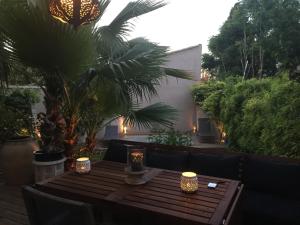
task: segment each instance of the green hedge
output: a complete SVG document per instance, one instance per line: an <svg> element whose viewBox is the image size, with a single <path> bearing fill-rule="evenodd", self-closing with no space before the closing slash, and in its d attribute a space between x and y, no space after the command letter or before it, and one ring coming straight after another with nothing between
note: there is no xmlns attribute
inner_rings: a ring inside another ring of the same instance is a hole
<svg viewBox="0 0 300 225"><path fill-rule="evenodd" d="M223 124L228 140L229 145L244 152L286 156L296 158L300 158L300 84L294 81L290 81L284 76L274 78L268 78L259 80L254 79L243 81L238 78L230 78L224 81L210 81L198 85L193 88L193 95L197 103L216 121Z"/></svg>

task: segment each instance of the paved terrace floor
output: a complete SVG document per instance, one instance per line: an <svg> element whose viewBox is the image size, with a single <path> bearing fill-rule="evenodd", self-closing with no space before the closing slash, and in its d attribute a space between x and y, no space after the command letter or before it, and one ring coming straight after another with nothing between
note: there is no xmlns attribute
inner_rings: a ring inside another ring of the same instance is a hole
<svg viewBox="0 0 300 225"><path fill-rule="evenodd" d="M19 187L5 186L7 185L0 184L0 225L29 225L29 222L27 217L25 208L21 192L21 188Z"/></svg>

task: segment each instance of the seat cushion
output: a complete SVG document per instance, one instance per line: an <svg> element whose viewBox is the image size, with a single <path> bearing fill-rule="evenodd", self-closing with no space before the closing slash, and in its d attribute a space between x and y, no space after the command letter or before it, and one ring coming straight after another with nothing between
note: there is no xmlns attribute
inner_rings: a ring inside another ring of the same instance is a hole
<svg viewBox="0 0 300 225"><path fill-rule="evenodd" d="M184 151L172 151L164 150L166 151L154 150L150 150L152 151L147 151L147 166L165 169L172 170L181 171L185 171L187 168L188 152Z"/></svg>
<svg viewBox="0 0 300 225"><path fill-rule="evenodd" d="M300 200L300 164L294 163L290 163L285 161L273 160L266 158L260 158L253 156L248 156L244 166L243 181L247 189L254 190L258 191L277 195Z"/></svg>
<svg viewBox="0 0 300 225"><path fill-rule="evenodd" d="M254 225L287 225L300 225L300 201L279 197L271 194L267 194L259 192L247 190L243 192L241 204L242 204L243 219L245 222L245 224Z"/></svg>
<svg viewBox="0 0 300 225"><path fill-rule="evenodd" d="M127 149L126 145L112 141L110 141L108 145L108 148L105 155L104 160L113 161L117 162L126 163L127 161Z"/></svg>
<svg viewBox="0 0 300 225"><path fill-rule="evenodd" d="M193 152L192 151L189 162L189 166L190 170L198 173L199 174L218 177L234 179L238 180L239 178L239 169L240 155L230 154L213 154Z"/></svg>

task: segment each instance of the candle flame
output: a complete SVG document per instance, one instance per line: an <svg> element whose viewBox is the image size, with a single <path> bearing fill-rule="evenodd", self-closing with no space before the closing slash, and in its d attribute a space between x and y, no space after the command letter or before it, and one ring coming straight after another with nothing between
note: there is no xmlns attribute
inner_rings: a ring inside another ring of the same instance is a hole
<svg viewBox="0 0 300 225"><path fill-rule="evenodd" d="M183 172L182 175L183 177L192 178L197 176L197 174L193 172Z"/></svg>
<svg viewBox="0 0 300 225"><path fill-rule="evenodd" d="M80 157L82 158L78 158L77 161L80 162L88 161L90 159L87 157Z"/></svg>

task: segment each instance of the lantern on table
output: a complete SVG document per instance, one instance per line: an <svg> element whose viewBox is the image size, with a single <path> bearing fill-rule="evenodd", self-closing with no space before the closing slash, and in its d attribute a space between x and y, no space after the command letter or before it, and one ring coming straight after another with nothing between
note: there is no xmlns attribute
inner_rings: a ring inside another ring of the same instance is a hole
<svg viewBox="0 0 300 225"><path fill-rule="evenodd" d="M76 161L76 172L80 174L85 174L89 173L91 169L91 165L90 161L88 157L81 157L83 158L78 158Z"/></svg>
<svg viewBox="0 0 300 225"><path fill-rule="evenodd" d="M183 172L181 178L180 187L181 185L181 190L186 193L193 193L197 191L198 189L198 181L197 174L193 172Z"/></svg>
<svg viewBox="0 0 300 225"><path fill-rule="evenodd" d="M132 146L128 146L127 149L127 161L128 169L133 172L139 172L144 170L145 160L145 149L140 148Z"/></svg>
<svg viewBox="0 0 300 225"><path fill-rule="evenodd" d="M145 158L146 154L145 153L145 149L134 146L127 145L127 165L125 169L126 174L127 172L127 176L124 181L128 184L133 185L138 185L143 184L147 182L144 178L144 176L147 171L145 167Z"/></svg>

